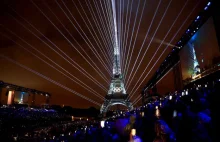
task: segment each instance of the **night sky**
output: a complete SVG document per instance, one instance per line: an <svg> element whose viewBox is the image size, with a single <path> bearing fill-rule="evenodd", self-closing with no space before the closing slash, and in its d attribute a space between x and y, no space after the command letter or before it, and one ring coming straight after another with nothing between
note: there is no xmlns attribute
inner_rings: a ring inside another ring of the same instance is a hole
<svg viewBox="0 0 220 142"><path fill-rule="evenodd" d="M1 0L0 7L0 80L22 86L52 93L51 104L63 104L75 107L86 108L93 106L98 108L99 106L84 99L75 94L82 95L100 104L104 101L95 95L106 96L111 80L113 63L112 58L114 43L113 34L113 23L111 11L112 9L110 0L20 0ZM180 38L187 28L207 3L207 0L116 0L116 7L118 35L119 43L121 46L122 70L125 77L125 84L128 93L134 92L131 102L139 95L141 90L165 58L171 51L172 47ZM147 33L149 33L144 43L143 42ZM124 70L126 64L129 68ZM164 44L160 43L164 38ZM143 16L141 14L144 7ZM154 55L158 48L158 52ZM162 55L160 59L157 59Z"/></svg>

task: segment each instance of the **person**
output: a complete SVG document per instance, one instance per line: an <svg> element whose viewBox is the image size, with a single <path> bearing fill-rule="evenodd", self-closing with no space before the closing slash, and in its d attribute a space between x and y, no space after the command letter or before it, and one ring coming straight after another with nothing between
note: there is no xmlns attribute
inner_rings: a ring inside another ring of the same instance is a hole
<svg viewBox="0 0 220 142"><path fill-rule="evenodd" d="M129 119L129 123L126 125L124 129L125 135L130 135L131 131L134 127L136 119L135 116L131 115Z"/></svg>
<svg viewBox="0 0 220 142"><path fill-rule="evenodd" d="M136 135L136 129L131 129L130 135L130 139L129 142L142 142L141 138Z"/></svg>

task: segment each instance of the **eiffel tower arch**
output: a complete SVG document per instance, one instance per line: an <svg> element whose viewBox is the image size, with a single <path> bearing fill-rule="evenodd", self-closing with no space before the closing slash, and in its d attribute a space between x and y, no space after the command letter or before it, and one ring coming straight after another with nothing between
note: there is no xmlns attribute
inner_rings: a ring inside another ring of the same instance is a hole
<svg viewBox="0 0 220 142"><path fill-rule="evenodd" d="M125 106L130 110L134 109L133 108L133 106L131 102L127 100L128 94L127 95L124 87L124 84L122 80L122 77L116 75L112 81L110 85L110 87L108 93L105 98L105 102L102 105L100 111L101 114L106 113L111 106L119 104Z"/></svg>
<svg viewBox="0 0 220 142"><path fill-rule="evenodd" d="M102 114L106 113L111 106L118 105L118 104L121 105L125 106L130 110L134 109L133 108L132 104L130 103L132 102L121 100L123 101L119 100L120 101L116 100L117 101L114 100L112 101L107 101L104 103L103 104L101 107L100 112Z"/></svg>

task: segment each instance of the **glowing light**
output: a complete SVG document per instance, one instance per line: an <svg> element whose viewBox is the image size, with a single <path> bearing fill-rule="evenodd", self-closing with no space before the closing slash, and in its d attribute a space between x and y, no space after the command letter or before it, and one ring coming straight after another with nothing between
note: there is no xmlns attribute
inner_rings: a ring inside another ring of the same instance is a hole
<svg viewBox="0 0 220 142"><path fill-rule="evenodd" d="M170 100L172 100L172 96L170 94L169 99Z"/></svg>
<svg viewBox="0 0 220 142"><path fill-rule="evenodd" d="M184 94L186 93L182 92L182 96L186 95Z"/></svg>
<svg viewBox="0 0 220 142"><path fill-rule="evenodd" d="M122 90L122 88L120 87L116 87L112 90L115 92L121 92Z"/></svg>
<svg viewBox="0 0 220 142"><path fill-rule="evenodd" d="M176 117L177 115L177 111L175 109L173 112L173 117Z"/></svg>
<svg viewBox="0 0 220 142"><path fill-rule="evenodd" d="M8 94L7 105L11 105L13 103L14 99L14 91L9 91Z"/></svg>
<svg viewBox="0 0 220 142"><path fill-rule="evenodd" d="M110 1L112 2L112 6L113 10L112 9L113 13L114 27L115 46L114 49L114 57L113 70L113 74L117 74L115 75L121 74L120 58L119 48L118 41L118 35L117 35L118 33L117 28L116 15L115 0Z"/></svg>
<svg viewBox="0 0 220 142"><path fill-rule="evenodd" d="M132 129L131 131L131 135L134 136L136 135L136 129Z"/></svg>
<svg viewBox="0 0 220 142"><path fill-rule="evenodd" d="M144 117L144 112L141 112L141 116Z"/></svg>
<svg viewBox="0 0 220 142"><path fill-rule="evenodd" d="M155 114L158 118L160 115L160 110L158 109L157 108Z"/></svg>
<svg viewBox="0 0 220 142"><path fill-rule="evenodd" d="M201 74L199 74L192 77L193 81L194 79L201 78Z"/></svg>
<svg viewBox="0 0 220 142"><path fill-rule="evenodd" d="M207 6L210 6L211 2L208 2Z"/></svg>
<svg viewBox="0 0 220 142"><path fill-rule="evenodd" d="M101 121L100 124L103 129L105 126L105 121Z"/></svg>

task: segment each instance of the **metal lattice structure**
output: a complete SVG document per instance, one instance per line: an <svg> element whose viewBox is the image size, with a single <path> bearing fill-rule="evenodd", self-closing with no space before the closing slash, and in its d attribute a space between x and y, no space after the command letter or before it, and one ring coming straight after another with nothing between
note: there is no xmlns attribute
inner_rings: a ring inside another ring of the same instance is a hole
<svg viewBox="0 0 220 142"><path fill-rule="evenodd" d="M117 30L116 17L115 0L112 0L112 7L114 24L115 44L114 49L114 53L113 72L113 78L110 84L110 87L108 93L105 98L106 98L105 101L102 105L100 111L101 114L107 112L110 106L116 105L118 104L123 105L127 107L131 110L133 107L130 101L127 100L127 98L128 94L126 92L123 81L123 77L121 72L120 57L120 53L117 36L118 31Z"/></svg>
<svg viewBox="0 0 220 142"><path fill-rule="evenodd" d="M37 94L45 96L49 96L50 98L51 94L50 93L37 90L24 87L9 83L4 82L0 80L0 88L7 88L8 90L12 90L16 91L25 92L33 94Z"/></svg>

